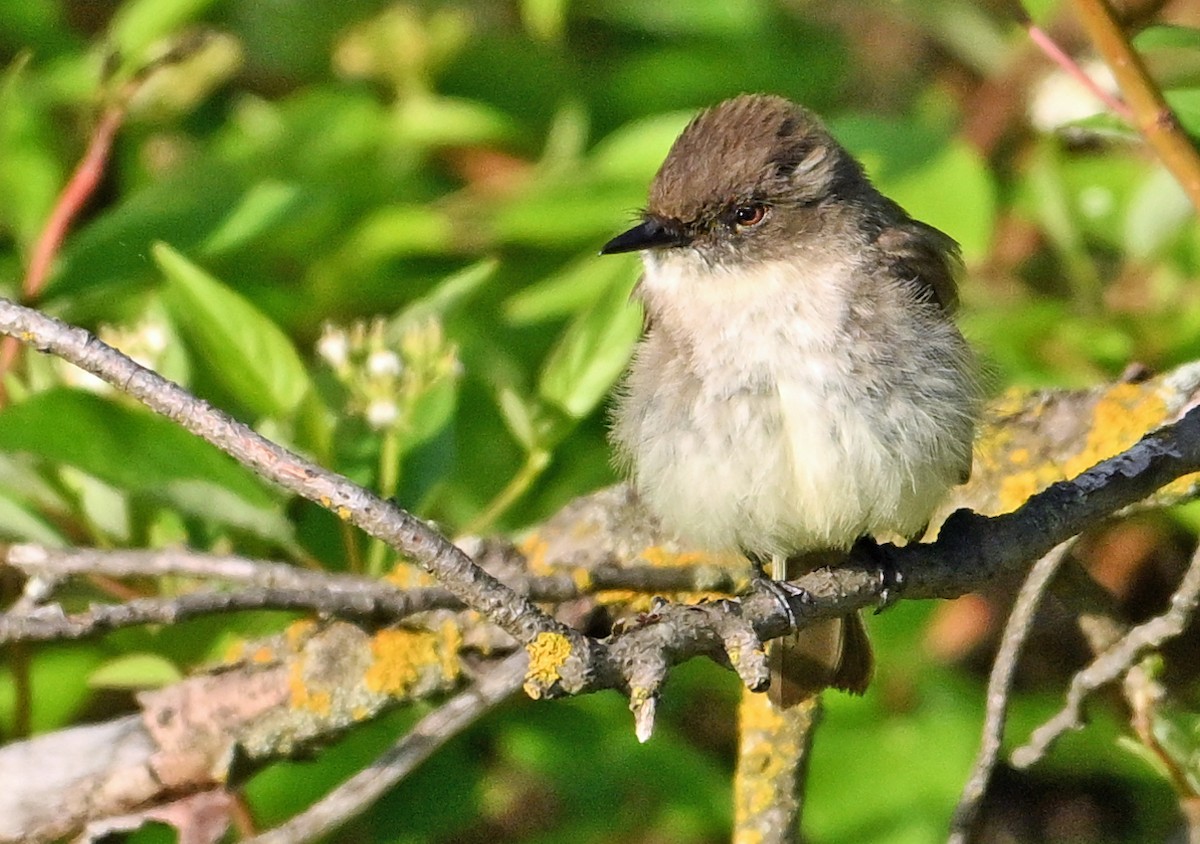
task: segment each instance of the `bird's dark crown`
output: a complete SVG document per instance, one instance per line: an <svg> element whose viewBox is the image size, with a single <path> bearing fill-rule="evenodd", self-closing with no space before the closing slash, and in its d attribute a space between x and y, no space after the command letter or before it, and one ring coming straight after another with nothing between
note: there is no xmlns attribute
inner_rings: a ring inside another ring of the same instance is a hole
<svg viewBox="0 0 1200 844"><path fill-rule="evenodd" d="M672 147L651 185L647 216L690 224L744 203L760 202L770 205L811 205L843 189L864 181L858 164L838 145L815 115L782 97L763 95L742 95L704 111L691 121Z"/></svg>

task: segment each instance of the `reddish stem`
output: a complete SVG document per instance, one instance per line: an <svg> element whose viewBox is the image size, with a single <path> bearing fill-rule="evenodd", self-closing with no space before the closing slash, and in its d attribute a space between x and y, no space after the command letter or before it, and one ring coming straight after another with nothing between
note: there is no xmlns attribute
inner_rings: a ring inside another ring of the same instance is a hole
<svg viewBox="0 0 1200 844"><path fill-rule="evenodd" d="M1030 21L1024 23L1030 38L1048 57L1101 101L1112 111L1126 121L1132 123L1134 119L1133 111L1125 102L1104 89L1082 69L1076 61L1070 56L1042 29Z"/></svg>
<svg viewBox="0 0 1200 844"><path fill-rule="evenodd" d="M102 179L116 134L125 117L126 109L123 103L108 106L103 112L84 155L61 194L35 246L22 287L23 300L27 303L35 302L42 291L52 263L59 250L71 224L92 195Z"/></svg>
<svg viewBox="0 0 1200 844"><path fill-rule="evenodd" d="M125 102L107 106L101 115L84 155L55 203L54 207L35 245L21 289L23 303L33 303L38 299L49 275L50 269L72 223L95 191L103 176L116 134L126 115ZM8 395L2 379L16 363L22 347L13 337L6 337L0 344L0 408L8 403Z"/></svg>

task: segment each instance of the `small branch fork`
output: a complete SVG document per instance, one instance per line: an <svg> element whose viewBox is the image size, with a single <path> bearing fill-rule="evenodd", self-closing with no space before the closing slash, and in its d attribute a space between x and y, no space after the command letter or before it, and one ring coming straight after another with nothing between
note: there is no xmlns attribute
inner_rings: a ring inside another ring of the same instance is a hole
<svg viewBox="0 0 1200 844"><path fill-rule="evenodd" d="M1083 722L1083 704L1089 695L1124 676L1138 661L1184 631L1200 602L1200 551L1196 551L1171 601L1169 609L1162 614L1129 630L1125 635L1074 676L1068 690L1065 706L1052 718L1034 731L1025 745L1015 750L1012 756L1013 764L1020 768L1028 767L1043 757L1053 743L1066 732L1080 728Z"/></svg>

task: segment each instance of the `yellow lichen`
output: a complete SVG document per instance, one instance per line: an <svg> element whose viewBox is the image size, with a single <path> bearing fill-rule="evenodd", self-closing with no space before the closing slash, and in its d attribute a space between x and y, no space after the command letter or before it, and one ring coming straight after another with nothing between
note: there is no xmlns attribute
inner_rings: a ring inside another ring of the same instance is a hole
<svg viewBox="0 0 1200 844"><path fill-rule="evenodd" d="M432 576L418 566L399 560L383 578L387 582L399 588L405 589L433 585L437 582Z"/></svg>
<svg viewBox="0 0 1200 844"><path fill-rule="evenodd" d="M447 618L442 624L439 631L441 639L438 648L441 660L442 675L444 680L450 682L458 678L461 672L461 664L459 655L462 645L462 634L459 626L455 620Z"/></svg>
<svg viewBox="0 0 1200 844"><path fill-rule="evenodd" d="M1074 477L1092 466L1121 452L1133 445L1147 433L1163 424L1167 416L1167 405L1158 391L1139 384L1117 384L1108 389L1100 398L1093 411L1093 417L1083 449L1066 463L1064 470L1067 477Z"/></svg>
<svg viewBox="0 0 1200 844"><path fill-rule="evenodd" d="M531 533L517 544L517 549L525 558L528 571L533 574L548 574L552 571L547 559L548 544L542 537L535 533Z"/></svg>
<svg viewBox="0 0 1200 844"><path fill-rule="evenodd" d="M438 645L438 636L430 631L396 629L380 631L373 637L371 643L372 661L364 677L364 684L370 691L395 696L402 696L420 679L422 671L441 662Z"/></svg>
<svg viewBox="0 0 1200 844"><path fill-rule="evenodd" d="M572 580L576 588L581 592L588 592L592 588L593 582L592 573L587 568L581 567L577 567L571 570L571 574Z"/></svg>
<svg viewBox="0 0 1200 844"><path fill-rule="evenodd" d="M639 557L647 564L660 567L697 565L716 562L715 558L710 554L692 551L678 552L655 545L640 550Z"/></svg>
<svg viewBox="0 0 1200 844"><path fill-rule="evenodd" d="M1000 478L997 496L1001 513L1011 512L1021 506L1033 495L1058 481L1065 480L1066 476L1060 467L1050 462L1025 471L1014 472Z"/></svg>
<svg viewBox="0 0 1200 844"><path fill-rule="evenodd" d="M785 723L786 714L772 704L766 694L745 694L739 706L740 732L745 735L751 732L759 731L770 734L777 734L781 732Z"/></svg>
<svg viewBox="0 0 1200 844"><path fill-rule="evenodd" d="M316 631L317 626L314 621L305 619L294 622L287 627L284 633L285 642L292 651L299 651L312 634Z"/></svg>
<svg viewBox="0 0 1200 844"><path fill-rule="evenodd" d="M525 647L529 655L529 665L524 686L526 693L533 699L541 697L542 691L557 683L561 678L560 670L571 654L571 643L567 637L559 633L543 632Z"/></svg>
<svg viewBox="0 0 1200 844"><path fill-rule="evenodd" d="M321 716L327 716L332 710L332 696L328 690L311 690L306 682L302 658L293 662L290 670L288 683L290 696L290 701L293 708L306 710Z"/></svg>

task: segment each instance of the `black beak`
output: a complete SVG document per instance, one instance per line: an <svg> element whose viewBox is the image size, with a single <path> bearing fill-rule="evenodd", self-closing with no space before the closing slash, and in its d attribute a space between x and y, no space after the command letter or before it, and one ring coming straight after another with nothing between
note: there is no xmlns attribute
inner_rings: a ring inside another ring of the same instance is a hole
<svg viewBox="0 0 1200 844"><path fill-rule="evenodd" d="M679 227L655 218L651 218L617 236L604 245L600 251L601 255L615 254L642 250L648 248L678 246L684 244L689 240Z"/></svg>

